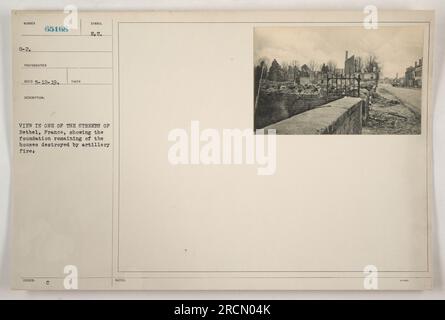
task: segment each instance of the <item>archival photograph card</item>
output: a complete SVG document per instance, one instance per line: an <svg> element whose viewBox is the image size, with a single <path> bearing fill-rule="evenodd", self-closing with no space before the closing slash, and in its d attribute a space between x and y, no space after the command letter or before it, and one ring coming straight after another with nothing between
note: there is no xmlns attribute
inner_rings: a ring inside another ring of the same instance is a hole
<svg viewBox="0 0 445 320"><path fill-rule="evenodd" d="M12 288L28 290L419 290L431 289L431 128L432 120L431 84L433 41L433 12L419 11L379 12L378 19L370 21L362 12L259 11L255 12L109 12L13 11L13 124L13 243Z"/></svg>

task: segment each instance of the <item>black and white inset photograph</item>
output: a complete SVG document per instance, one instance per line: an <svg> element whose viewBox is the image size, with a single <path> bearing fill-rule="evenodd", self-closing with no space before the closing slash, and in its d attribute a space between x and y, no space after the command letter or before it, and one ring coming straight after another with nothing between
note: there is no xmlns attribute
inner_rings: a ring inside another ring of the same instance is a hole
<svg viewBox="0 0 445 320"><path fill-rule="evenodd" d="M366 29L362 26L344 27L260 27L254 29L254 129L275 129L277 134L288 135L317 134L415 135L421 133L421 119L422 87L428 68L424 64L424 26L414 24L410 26L380 26L376 29Z"/></svg>

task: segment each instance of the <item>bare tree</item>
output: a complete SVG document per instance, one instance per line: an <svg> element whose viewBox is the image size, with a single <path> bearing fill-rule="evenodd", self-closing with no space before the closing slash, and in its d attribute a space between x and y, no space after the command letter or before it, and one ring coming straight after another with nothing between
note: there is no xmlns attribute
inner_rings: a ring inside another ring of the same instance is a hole
<svg viewBox="0 0 445 320"><path fill-rule="evenodd" d="M295 67L299 69L300 67L300 65L298 61L296 60L292 60L291 64L293 68L294 67L295 69Z"/></svg>
<svg viewBox="0 0 445 320"><path fill-rule="evenodd" d="M266 66L270 65L270 59L267 57L263 56L259 58L258 58L256 62L256 65L266 65Z"/></svg>
<svg viewBox="0 0 445 320"><path fill-rule="evenodd" d="M314 72L318 71L319 67L319 65L316 61L312 60L311 60L308 65L310 70L313 72Z"/></svg>
<svg viewBox="0 0 445 320"><path fill-rule="evenodd" d="M379 63L376 56L372 55L371 55L367 57L365 61L364 68L366 72L379 72L380 70Z"/></svg>
<svg viewBox="0 0 445 320"><path fill-rule="evenodd" d="M335 70L337 67L337 63L335 61L331 60L330 60L327 62L327 66L329 70L329 72L333 72L331 73L335 72Z"/></svg>

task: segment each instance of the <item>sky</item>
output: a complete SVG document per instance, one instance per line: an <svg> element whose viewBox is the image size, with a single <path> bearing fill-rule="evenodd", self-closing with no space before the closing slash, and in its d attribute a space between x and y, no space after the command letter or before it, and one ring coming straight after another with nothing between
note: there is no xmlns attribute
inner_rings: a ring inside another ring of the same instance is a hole
<svg viewBox="0 0 445 320"><path fill-rule="evenodd" d="M275 58L280 63L285 62L290 63L295 60L301 65L308 64L311 59L321 64L332 60L336 63L338 68L344 68L345 50L349 50L349 56L358 55L364 58L370 55L375 55L382 67L382 77L395 77L398 72L399 77L403 77L406 69L423 56L423 40L424 30L422 26L395 26L393 27L379 27L379 29L368 30L362 27L256 27L254 34L254 58L256 63L261 59L266 58L269 63Z"/></svg>

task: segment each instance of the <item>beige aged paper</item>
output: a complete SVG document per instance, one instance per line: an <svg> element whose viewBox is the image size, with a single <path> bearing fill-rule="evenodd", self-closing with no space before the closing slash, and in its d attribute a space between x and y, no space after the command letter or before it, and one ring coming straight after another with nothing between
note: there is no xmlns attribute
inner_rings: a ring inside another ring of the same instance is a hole
<svg viewBox="0 0 445 320"><path fill-rule="evenodd" d="M433 13L421 11L379 12L378 30L365 30L362 12L81 12L71 17L69 29L65 26L67 14L57 11L13 11L13 285L17 289L60 290L73 289L138 290L422 290L432 287L430 232L431 228L431 72ZM169 156L172 130L181 129L193 145L194 130L223 133L225 129L251 129L267 126L277 128L275 161L271 175L258 175L259 163L203 164L200 158L194 163L192 145L185 163L173 164ZM329 105L299 114L272 115L266 110L288 93L292 98L311 89L313 97L331 97L332 88L337 90ZM378 68L358 67L351 73L342 66L346 49L356 57L366 50L380 58ZM354 80L359 74L362 85L366 79L378 83L375 96L364 89L354 97ZM337 134L307 134L300 131L299 123L325 129ZM266 74L257 87L255 68L266 58ZM367 123L362 127L362 102L372 95ZM348 73L348 86L335 87L329 77L341 77ZM330 54L324 38L339 37ZM321 68L323 62L331 61L331 70ZM263 122L257 122L258 115L266 115ZM275 56L280 67L272 67ZM292 130L281 135L282 127ZM370 78L379 72L379 79Z"/></svg>

